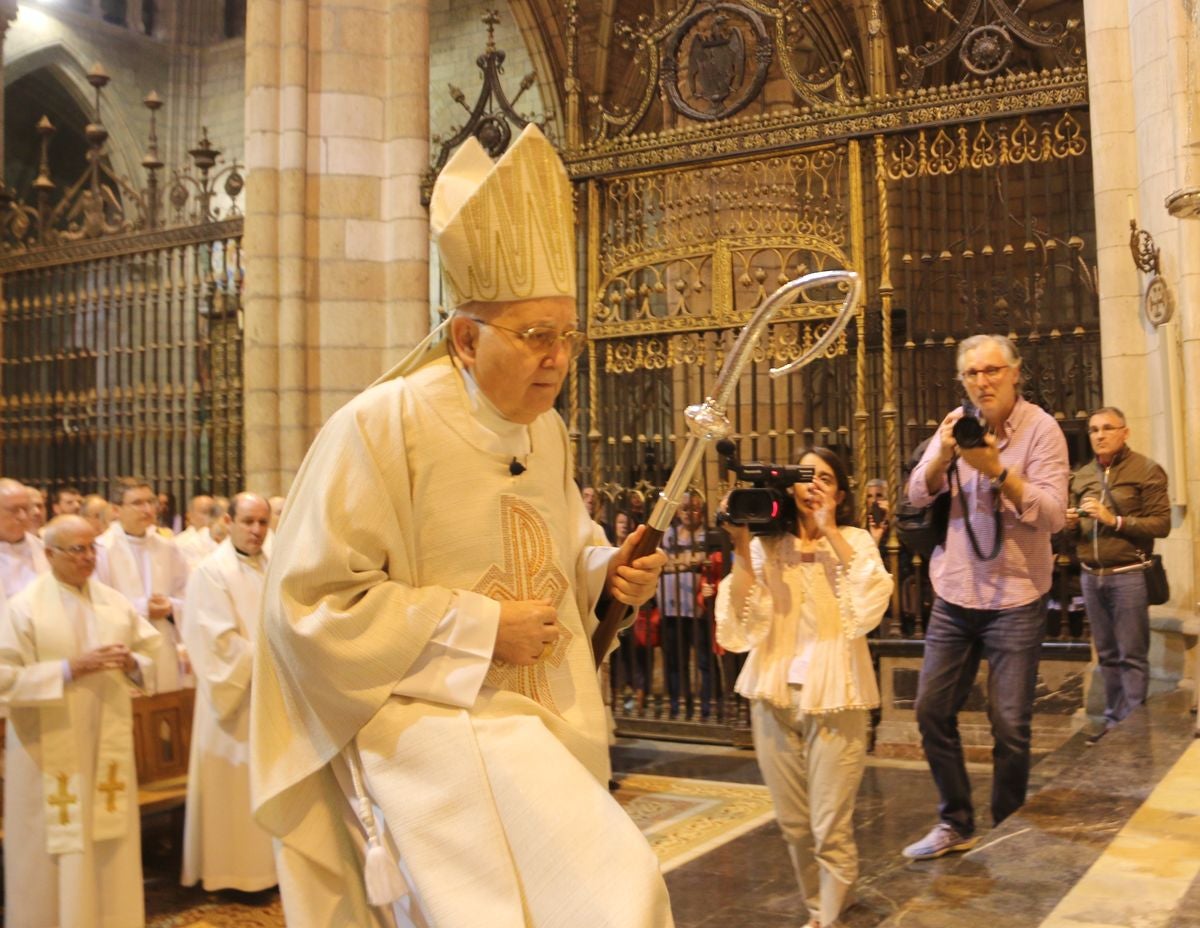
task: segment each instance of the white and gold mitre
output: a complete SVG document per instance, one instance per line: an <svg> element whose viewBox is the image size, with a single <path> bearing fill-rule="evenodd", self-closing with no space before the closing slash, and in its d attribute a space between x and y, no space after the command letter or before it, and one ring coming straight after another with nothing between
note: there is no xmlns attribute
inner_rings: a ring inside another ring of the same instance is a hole
<svg viewBox="0 0 1200 928"><path fill-rule="evenodd" d="M430 200L430 222L440 255L442 273L454 306L470 301L500 302L550 296L576 296L575 228L571 186L565 169L552 145L535 125L530 124L495 164L473 136L458 149L439 174Z"/></svg>

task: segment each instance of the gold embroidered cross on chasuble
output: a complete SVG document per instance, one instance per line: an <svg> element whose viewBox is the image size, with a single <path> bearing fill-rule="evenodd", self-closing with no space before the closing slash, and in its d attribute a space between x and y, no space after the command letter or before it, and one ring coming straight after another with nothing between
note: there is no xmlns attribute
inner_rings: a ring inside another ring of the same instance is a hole
<svg viewBox="0 0 1200 928"><path fill-rule="evenodd" d="M503 562L487 569L474 591L498 601L544 600L559 608L568 589L567 579L555 561L550 532L541 514L533 507L516 496L502 495L500 502L500 514ZM513 665L501 660L494 661L485 679L486 685L519 693L558 714L548 677L547 666L558 668L565 659L573 634L559 623L559 637L551 649L530 666Z"/></svg>

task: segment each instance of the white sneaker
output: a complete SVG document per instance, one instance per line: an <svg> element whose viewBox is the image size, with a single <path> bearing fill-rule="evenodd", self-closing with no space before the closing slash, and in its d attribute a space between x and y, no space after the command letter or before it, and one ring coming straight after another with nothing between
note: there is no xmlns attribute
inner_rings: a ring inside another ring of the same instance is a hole
<svg viewBox="0 0 1200 928"><path fill-rule="evenodd" d="M949 853L966 852L977 844L979 839L975 836L963 836L947 823L939 822L920 840L905 847L902 852L904 857L915 860L936 859Z"/></svg>

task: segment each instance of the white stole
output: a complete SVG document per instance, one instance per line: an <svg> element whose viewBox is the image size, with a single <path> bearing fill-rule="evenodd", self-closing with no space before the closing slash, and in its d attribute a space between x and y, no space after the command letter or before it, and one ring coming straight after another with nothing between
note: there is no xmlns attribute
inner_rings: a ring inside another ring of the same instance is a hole
<svg viewBox="0 0 1200 928"><path fill-rule="evenodd" d="M39 707L46 848L48 854L79 853L83 847L80 759L71 715L69 687L61 704ZM98 688L102 702L101 729L98 738L93 786L91 839L96 842L125 836L127 826L129 783L134 782L132 716L131 704L123 678L118 685L109 684ZM51 573L40 578L31 590L32 623L37 636L39 660L67 660L79 654L75 631L64 612L58 583ZM119 621L106 604L93 597L90 601L95 622L94 637L98 645L120 642L121 636L114 633ZM121 673L106 670L104 676Z"/></svg>

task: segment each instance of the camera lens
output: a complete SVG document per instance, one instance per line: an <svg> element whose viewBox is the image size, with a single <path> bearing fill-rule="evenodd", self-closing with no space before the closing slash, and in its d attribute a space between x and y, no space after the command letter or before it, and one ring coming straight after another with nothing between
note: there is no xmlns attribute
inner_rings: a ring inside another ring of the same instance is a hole
<svg viewBox="0 0 1200 928"><path fill-rule="evenodd" d="M978 419L964 416L955 422L953 428L953 435L959 447L964 448L976 448L985 444L984 438L987 430Z"/></svg>

